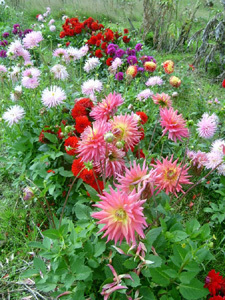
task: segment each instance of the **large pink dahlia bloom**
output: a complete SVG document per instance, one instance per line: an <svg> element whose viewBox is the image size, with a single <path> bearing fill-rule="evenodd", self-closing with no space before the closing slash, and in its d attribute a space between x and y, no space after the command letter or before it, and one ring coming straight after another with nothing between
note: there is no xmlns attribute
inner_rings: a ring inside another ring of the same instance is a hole
<svg viewBox="0 0 225 300"><path fill-rule="evenodd" d="M181 141L182 137L183 138L189 137L189 132L187 128L184 126L186 126L186 122L183 118L181 114L178 114L178 110L174 111L172 107L168 108L170 109L166 108L160 109L161 122L161 126L164 128L163 133L164 136L168 130L168 138L176 142L177 139Z"/></svg>
<svg viewBox="0 0 225 300"><path fill-rule="evenodd" d="M208 139L212 138L216 131L218 122L218 117L213 113L211 116L207 113L205 113L202 115L202 119L197 123L197 130L200 137Z"/></svg>
<svg viewBox="0 0 225 300"><path fill-rule="evenodd" d="M93 122L93 128L90 126L86 127L84 131L81 135L81 139L78 144L78 149L77 149L79 154L78 157L81 157L83 161L87 162L88 161L92 161L93 159L94 163L96 163L100 162L103 157L105 157L106 149L106 143L104 139L104 134L109 131L111 127L109 123L108 123L103 120L102 121L98 120L100 121Z"/></svg>
<svg viewBox="0 0 225 300"><path fill-rule="evenodd" d="M182 185L183 184L190 184L192 183L188 180L191 176L187 172L189 168L186 168L186 165L182 166L181 167L181 162L178 166L176 159L173 163L172 161L173 159L173 154L170 159L169 161L167 158L163 158L163 162L158 161L157 159L156 164L157 165L153 164L152 165L155 169L158 176L156 177L155 182L156 185L158 189L158 193L163 190L164 190L166 194L172 193L176 195L176 197L178 192L183 192Z"/></svg>
<svg viewBox="0 0 225 300"><path fill-rule="evenodd" d="M112 131L117 140L117 141L124 142L125 146L125 149L128 150L138 144L142 136L140 131L139 130L137 115L134 114L130 115L125 114L125 115L114 116L112 120L108 121L111 123L112 127Z"/></svg>
<svg viewBox="0 0 225 300"><path fill-rule="evenodd" d="M118 106L120 106L123 102L124 101L120 94L116 94L114 91L113 95L111 92L101 103L98 103L92 110L90 114L90 116L94 118L96 120L102 119L103 120L108 121L108 119L116 113Z"/></svg>
<svg viewBox="0 0 225 300"><path fill-rule="evenodd" d="M108 235L107 241L114 240L116 245L119 240L120 244L125 237L127 244L133 243L136 244L135 233L136 231L140 237L143 238L145 237L143 230L147 225L143 212L143 208L142 206L146 200L140 200L140 193L133 192L129 195L126 193L119 191L114 191L110 186L110 193L104 192L100 198L102 201L94 205L95 206L101 209L101 211L93 213L92 216L94 218L99 219L98 224L104 224L104 227L98 232L105 232L102 238Z"/></svg>

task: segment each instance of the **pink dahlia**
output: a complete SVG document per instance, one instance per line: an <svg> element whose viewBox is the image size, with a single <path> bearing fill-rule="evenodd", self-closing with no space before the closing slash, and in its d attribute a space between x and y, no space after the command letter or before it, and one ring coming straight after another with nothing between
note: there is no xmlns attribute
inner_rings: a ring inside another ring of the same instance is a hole
<svg viewBox="0 0 225 300"><path fill-rule="evenodd" d="M82 85L81 90L82 88L82 93L85 95L90 96L92 100L96 100L95 96L95 92L100 92L102 89L102 82L98 80L95 80L91 79L89 80L84 82Z"/></svg>
<svg viewBox="0 0 225 300"><path fill-rule="evenodd" d="M58 106L58 105L62 104L65 99L66 99L66 95L64 91L59 87L55 86L51 86L50 88L46 88L42 93L42 103L49 108L52 107Z"/></svg>
<svg viewBox="0 0 225 300"><path fill-rule="evenodd" d="M202 118L197 124L197 130L200 137L204 138L209 139L213 137L217 129L218 119L218 118L214 113L210 116L208 113L204 113L202 116Z"/></svg>
<svg viewBox="0 0 225 300"><path fill-rule="evenodd" d="M177 139L181 141L182 137L183 138L189 137L189 133L187 128L184 126L186 126L186 122L183 118L181 114L178 115L178 110L174 111L172 107L168 108L170 109L166 108L160 109L161 122L161 126L164 128L163 133L164 136L169 131L168 138L176 142Z"/></svg>
<svg viewBox="0 0 225 300"><path fill-rule="evenodd" d="M90 126L86 127L84 131L81 135L81 139L78 144L78 147L77 152L79 153L78 157L81 157L83 161L87 162L93 160L95 164L96 163L100 162L100 161L104 156L105 158L106 148L106 143L104 139L104 134L109 131L110 131L110 124L102 120L97 120L99 121L93 122L93 128Z"/></svg>
<svg viewBox="0 0 225 300"><path fill-rule="evenodd" d="M143 208L142 206L146 200L140 200L140 193L133 192L129 195L126 193L119 191L114 191L110 186L110 193L104 192L102 196L99 196L102 201L94 205L95 206L101 209L101 211L93 213L92 216L94 218L99 219L98 224L104 224L104 227L98 232L105 232L102 238L108 236L107 241L114 240L116 245L118 241L122 242L125 237L127 244L133 243L136 244L135 233L136 231L140 237L143 238L145 237L143 230L147 225L143 212Z"/></svg>
<svg viewBox="0 0 225 300"><path fill-rule="evenodd" d="M153 93L150 89L146 89L142 91L137 95L137 99L140 101L144 101L149 98L153 95Z"/></svg>
<svg viewBox="0 0 225 300"><path fill-rule="evenodd" d="M53 56L61 58L65 61L68 61L69 59L69 57L66 49L61 48L57 48L55 51L54 49Z"/></svg>
<svg viewBox="0 0 225 300"><path fill-rule="evenodd" d="M104 177L108 178L113 176L115 178L117 174L121 174L124 172L125 168L125 160L122 158L125 156L125 152L121 150L116 148L113 144L108 144L107 143L105 156L100 163L96 164L97 170L100 174L106 176Z"/></svg>
<svg viewBox="0 0 225 300"><path fill-rule="evenodd" d="M191 161L193 165L194 166L198 168L199 169L204 167L208 160L207 155L207 153L203 152L199 150L199 151L196 152L192 151L188 151L187 154L188 157Z"/></svg>
<svg viewBox="0 0 225 300"><path fill-rule="evenodd" d="M187 172L189 168L186 168L186 165L182 166L181 167L181 162L178 166L177 164L177 160L173 161L172 163L173 158L173 154L170 160L166 159L163 158L163 162L158 161L157 159L156 164L157 165L153 164L152 165L156 171L157 175L158 175L155 180L155 183L158 189L158 193L163 190L164 190L166 194L172 193L176 195L180 191L184 193L182 188L182 184L192 184L189 180L190 174L189 176Z"/></svg>
<svg viewBox="0 0 225 300"><path fill-rule="evenodd" d="M217 151L212 151L208 153L207 154L207 160L204 165L208 169L213 169L223 161L223 156L224 156L221 152Z"/></svg>
<svg viewBox="0 0 225 300"><path fill-rule="evenodd" d="M51 68L51 72L54 74L54 78L56 79L63 80L67 79L69 75L66 69L66 67L60 64L57 64Z"/></svg>
<svg viewBox="0 0 225 300"><path fill-rule="evenodd" d="M31 68L27 69L23 72L22 85L23 86L27 88L33 89L39 86L39 81L40 71L36 68Z"/></svg>
<svg viewBox="0 0 225 300"><path fill-rule="evenodd" d="M145 160L142 167L134 161L132 167L132 163L130 163L130 168L126 168L125 170L125 174L124 176L119 174L117 174L117 178L119 185L117 185L121 190L128 194L129 194L133 191L139 192L141 190L145 189L146 185L151 182L154 182L155 178L154 173L156 172L154 171L148 171Z"/></svg>
<svg viewBox="0 0 225 300"><path fill-rule="evenodd" d="M96 120L102 119L103 120L108 121L109 118L115 114L119 106L123 103L124 99L122 98L120 94L116 94L114 91L113 95L111 92L102 102L98 103L95 107L93 107L91 113L90 111L90 116L94 118Z"/></svg>
<svg viewBox="0 0 225 300"><path fill-rule="evenodd" d="M139 118L136 114L129 115L125 114L125 115L114 116L112 120L109 121L112 126L112 131L117 140L118 141L124 143L126 151L138 144L141 139L141 133L139 130L138 122Z"/></svg>
<svg viewBox="0 0 225 300"><path fill-rule="evenodd" d="M168 108L172 106L172 101L169 95L164 93L160 94L156 93L158 94L152 96L153 102L163 108L166 107Z"/></svg>
<svg viewBox="0 0 225 300"><path fill-rule="evenodd" d="M162 85L164 83L162 79L158 76L152 76L154 77L150 77L145 84L147 85L145 86L149 86Z"/></svg>
<svg viewBox="0 0 225 300"><path fill-rule="evenodd" d="M35 47L39 46L39 44L43 39L42 33L39 31L33 31L29 33L24 37L23 42L25 48L30 49L34 48Z"/></svg>
<svg viewBox="0 0 225 300"><path fill-rule="evenodd" d="M100 62L99 58L95 57L90 57L90 59L89 57L85 63L84 67L84 71L88 73L97 67L100 63Z"/></svg>

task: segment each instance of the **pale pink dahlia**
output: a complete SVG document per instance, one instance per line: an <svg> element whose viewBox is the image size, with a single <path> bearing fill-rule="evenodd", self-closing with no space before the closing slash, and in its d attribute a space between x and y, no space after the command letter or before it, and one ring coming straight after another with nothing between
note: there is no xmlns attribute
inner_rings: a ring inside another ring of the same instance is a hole
<svg viewBox="0 0 225 300"><path fill-rule="evenodd" d="M149 98L153 95L153 93L150 89L146 89L142 91L137 95L137 99L140 101L144 101Z"/></svg>
<svg viewBox="0 0 225 300"><path fill-rule="evenodd" d="M20 106L19 105L15 105L11 107L3 114L2 118L7 122L10 127L14 124L16 124L24 117L25 113L24 109Z"/></svg>
<svg viewBox="0 0 225 300"><path fill-rule="evenodd" d="M68 56L70 59L71 60L75 61L80 59L82 57L81 54L80 50L78 48L70 47L67 49Z"/></svg>
<svg viewBox="0 0 225 300"><path fill-rule="evenodd" d="M139 130L138 122L137 117L139 117L135 114L129 115L125 114L125 115L114 116L112 120L108 121L111 123L112 127L112 131L117 141L124 143L125 148L127 151L131 148L138 144L141 139L142 136L140 131Z"/></svg>
<svg viewBox="0 0 225 300"><path fill-rule="evenodd" d="M107 144L106 149L105 156L100 163L96 164L97 171L102 175L104 174L106 178L112 177L113 176L115 178L117 174L121 174L124 172L125 168L125 160L122 158L125 156L125 152L121 150L116 148L115 146L111 144Z"/></svg>
<svg viewBox="0 0 225 300"><path fill-rule="evenodd" d="M174 111L172 107L168 108L164 108L160 109L161 122L161 126L164 128L163 133L164 136L168 130L168 138L176 142L177 139L181 141L182 137L183 138L189 137L189 133L187 128L184 126L186 126L186 122L183 118L181 114L178 115L178 110Z"/></svg>
<svg viewBox="0 0 225 300"><path fill-rule="evenodd" d="M112 63L111 67L114 71L118 71L116 70L121 66L123 62L122 61L118 56L116 59L115 57L115 59Z"/></svg>
<svg viewBox="0 0 225 300"><path fill-rule="evenodd" d="M208 113L204 113L202 116L202 118L197 124L197 130L200 137L204 138L209 139L213 137L216 131L218 122L218 118L214 113L210 116Z"/></svg>
<svg viewBox="0 0 225 300"><path fill-rule="evenodd" d="M119 106L123 103L124 99L122 98L120 94L116 94L115 91L113 94L111 93L104 99L94 107L92 109L90 116L97 120L101 119L106 121L116 113Z"/></svg>
<svg viewBox="0 0 225 300"><path fill-rule="evenodd" d="M88 60L86 60L84 67L84 71L88 73L97 67L100 63L100 62L99 58L95 57L90 57L92 58L88 58Z"/></svg>
<svg viewBox="0 0 225 300"><path fill-rule="evenodd" d="M224 154L218 151L212 151L208 153L207 154L207 161L205 163L205 167L208 169L212 169L214 168L221 163L222 163Z"/></svg>
<svg viewBox="0 0 225 300"><path fill-rule="evenodd" d="M145 160L142 167L134 161L132 166L132 163L130 163L130 168L126 168L125 170L125 174L124 176L119 174L117 174L117 180L119 184L120 185L116 185L124 192L128 194L129 194L133 191L139 192L139 191L144 189L146 187L147 183L152 182L155 180L152 172L149 172Z"/></svg>
<svg viewBox="0 0 225 300"><path fill-rule="evenodd" d="M81 135L81 139L78 144L78 147L77 152L79 153L78 157L81 157L83 161L87 162L93 160L95 164L96 163L100 162L105 155L106 153L106 143L104 139L104 134L109 131L110 131L110 124L102 120L97 120L99 121L93 122L93 128L90 126L86 127L82 134Z"/></svg>
<svg viewBox="0 0 225 300"><path fill-rule="evenodd" d="M66 49L60 48L59 48L55 50L54 49L53 56L61 58L65 61L68 61L69 59L69 57Z"/></svg>
<svg viewBox="0 0 225 300"><path fill-rule="evenodd" d="M220 152L222 155L222 153L225 154L224 152L225 150L225 141L221 139L218 139L214 141L212 145L211 150L212 151Z"/></svg>
<svg viewBox="0 0 225 300"><path fill-rule="evenodd" d="M156 187L158 188L158 193L163 190L164 190L166 194L172 193L177 196L178 191L179 192L184 192L182 188L182 184L190 184L192 183L188 180L191 176L187 172L189 168L186 168L186 165L182 166L181 167L181 162L178 166L177 164L177 160L173 161L172 163L173 158L173 154L170 160L166 159L163 158L163 162L158 161L157 159L156 164L157 165L153 164L152 165L156 171L157 175L158 175L155 180Z"/></svg>
<svg viewBox="0 0 225 300"><path fill-rule="evenodd" d="M207 155L207 153L203 152L199 150L200 151L194 152L196 151L188 151L187 154L188 158L192 161L190 162L199 169L204 167L208 160Z"/></svg>
<svg viewBox="0 0 225 300"><path fill-rule="evenodd" d="M48 108L57 106L63 103L66 98L66 95L64 91L59 87L55 86L51 86L50 88L46 88L42 93L42 99L41 99L43 104L48 107Z"/></svg>
<svg viewBox="0 0 225 300"><path fill-rule="evenodd" d="M32 67L32 68L27 69L23 72L22 85L23 86L30 89L34 89L34 88L38 87L39 83L39 81L40 71L36 68Z"/></svg>
<svg viewBox="0 0 225 300"><path fill-rule="evenodd" d="M51 72L54 74L54 78L56 79L63 80L67 79L69 75L66 69L66 67L60 64L57 64L51 68Z"/></svg>
<svg viewBox="0 0 225 300"><path fill-rule="evenodd" d="M83 94L89 96L94 100L95 100L95 92L100 92L102 89L102 82L98 80L95 80L91 79L89 80L84 82L81 87L82 91Z"/></svg>
<svg viewBox="0 0 225 300"><path fill-rule="evenodd" d="M172 101L169 95L164 93L158 94L157 92L157 94L152 96L153 102L163 108L166 107L171 107L172 103Z"/></svg>
<svg viewBox="0 0 225 300"><path fill-rule="evenodd" d="M89 49L88 45L87 44L83 46L79 49L80 53L81 58L82 57L86 55L88 53Z"/></svg>
<svg viewBox="0 0 225 300"><path fill-rule="evenodd" d="M164 83L162 79L158 76L152 76L154 77L150 77L145 84L147 85L145 86L149 86L162 85Z"/></svg>
<svg viewBox="0 0 225 300"><path fill-rule="evenodd" d="M140 237L143 238L145 237L143 230L147 225L143 212L143 208L142 206L146 200L140 200L140 193L133 192L129 194L119 191L114 191L110 186L110 193L104 192L103 195L99 196L102 201L94 205L95 206L101 209L101 211L93 213L92 216L94 218L99 219L98 224L104 224L104 227L98 232L105 232L102 238L108 236L107 241L114 240L116 245L119 240L121 245L121 241L125 238L128 244L132 243L136 244L135 233L136 231Z"/></svg>
<svg viewBox="0 0 225 300"><path fill-rule="evenodd" d="M39 46L39 44L43 39L42 33L39 31L33 31L29 33L24 37L23 42L25 48L30 49L34 48L35 47Z"/></svg>

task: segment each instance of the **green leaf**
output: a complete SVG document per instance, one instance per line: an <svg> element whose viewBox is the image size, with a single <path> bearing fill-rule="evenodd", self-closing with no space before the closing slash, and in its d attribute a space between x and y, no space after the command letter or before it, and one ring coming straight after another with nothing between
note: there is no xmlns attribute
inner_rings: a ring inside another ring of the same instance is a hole
<svg viewBox="0 0 225 300"><path fill-rule="evenodd" d="M136 287L140 285L140 279L138 275L134 272L129 272L129 273L131 276L133 280L133 281L130 279L125 279L126 284L132 287Z"/></svg>
<svg viewBox="0 0 225 300"><path fill-rule="evenodd" d="M102 241L98 242L95 246L95 252L94 257L98 257L99 256L105 251L106 247L106 243Z"/></svg>
<svg viewBox="0 0 225 300"><path fill-rule="evenodd" d="M205 240L209 238L210 236L210 228L209 224L205 224L201 227L200 232L201 230L201 236L203 240Z"/></svg>
<svg viewBox="0 0 225 300"><path fill-rule="evenodd" d="M76 280L85 280L92 274L92 270L87 266L81 265L79 269L77 271L76 276Z"/></svg>
<svg viewBox="0 0 225 300"><path fill-rule="evenodd" d="M45 231L44 230L43 235L49 238L54 240L55 239L59 239L61 236L59 231L55 229L49 229Z"/></svg>
<svg viewBox="0 0 225 300"><path fill-rule="evenodd" d="M204 285L203 283L196 279L194 279L188 284L181 283L179 286L180 292L185 299L192 300L199 299L205 297L209 294L208 290L203 287Z"/></svg>
<svg viewBox="0 0 225 300"><path fill-rule="evenodd" d="M179 245L175 245L174 244L173 249L174 256L171 257L172 262L177 266L180 267L184 260L188 251L187 249L183 248Z"/></svg>
<svg viewBox="0 0 225 300"><path fill-rule="evenodd" d="M137 266L137 262L135 262L133 257L132 257L128 259L122 264L128 269L135 269Z"/></svg>
<svg viewBox="0 0 225 300"><path fill-rule="evenodd" d="M26 270L26 271L22 273L20 277L21 277L21 279L27 278L35 276L35 277L40 275L39 271L36 269L28 269L30 270Z"/></svg>
<svg viewBox="0 0 225 300"><path fill-rule="evenodd" d="M156 299L153 293L149 287L143 286L139 289L140 293L140 297L141 296L143 297L140 299L145 300L156 300Z"/></svg>
<svg viewBox="0 0 225 300"><path fill-rule="evenodd" d="M92 200L93 201L95 202L100 200L98 194L96 190L89 185L88 184L84 184L86 189L90 195L90 196Z"/></svg>
<svg viewBox="0 0 225 300"><path fill-rule="evenodd" d="M162 232L162 228L160 227L158 228L154 228L149 231L146 235L146 246L149 251L150 251L152 246L154 242L160 234Z"/></svg>
<svg viewBox="0 0 225 300"><path fill-rule="evenodd" d="M150 255L146 255L145 260L148 260L153 262L153 264L152 264L147 265L151 268L153 268L160 267L162 263L162 259L158 256L151 254Z"/></svg>
<svg viewBox="0 0 225 300"><path fill-rule="evenodd" d="M194 233L199 230L200 226L200 223L196 220L198 219L193 219L189 221L186 224L186 230L187 234L192 235L190 234Z"/></svg>
<svg viewBox="0 0 225 300"><path fill-rule="evenodd" d="M165 268L163 266L162 268L158 268L150 269L150 272L152 276L152 279L153 281L161 286L167 287L170 283L170 277L165 273L163 269Z"/></svg>
<svg viewBox="0 0 225 300"><path fill-rule="evenodd" d="M58 143L58 139L55 134L52 134L47 132L43 132L44 135L46 139L47 139L54 144L54 143Z"/></svg>
<svg viewBox="0 0 225 300"><path fill-rule="evenodd" d="M34 267L39 270L44 274L46 273L46 267L44 262L39 258L35 257L34 260Z"/></svg>
<svg viewBox="0 0 225 300"><path fill-rule="evenodd" d="M29 247L43 249L43 250L47 250L47 249L43 244L39 242L33 241L34 242L30 242L28 243Z"/></svg>
<svg viewBox="0 0 225 300"><path fill-rule="evenodd" d="M185 271L181 273L179 277L180 281L185 284L189 284L192 279L196 276L198 272L189 272L191 271L185 272Z"/></svg>
<svg viewBox="0 0 225 300"><path fill-rule="evenodd" d="M77 218L83 220L90 219L91 208L87 206L80 203L77 203L74 210Z"/></svg>
<svg viewBox="0 0 225 300"><path fill-rule="evenodd" d="M73 173L71 172L73 171L68 171L61 167L61 168L58 169L60 175L64 177L74 177Z"/></svg>

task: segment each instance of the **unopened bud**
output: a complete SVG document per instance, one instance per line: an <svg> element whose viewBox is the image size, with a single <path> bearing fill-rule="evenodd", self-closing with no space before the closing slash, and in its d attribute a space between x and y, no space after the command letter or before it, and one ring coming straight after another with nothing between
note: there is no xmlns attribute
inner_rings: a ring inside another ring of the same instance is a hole
<svg viewBox="0 0 225 300"><path fill-rule="evenodd" d="M188 120L187 122L187 126L192 126L194 123L194 121L192 120Z"/></svg>
<svg viewBox="0 0 225 300"><path fill-rule="evenodd" d="M123 149L124 145L124 143L120 141L119 140L116 144L116 147L119 149Z"/></svg>
<svg viewBox="0 0 225 300"><path fill-rule="evenodd" d="M34 191L30 188L32 187L27 186L29 187L25 187L23 190L23 200L27 201L25 200L31 200L34 196Z"/></svg>
<svg viewBox="0 0 225 300"><path fill-rule="evenodd" d="M107 132L104 136L104 140L108 143L114 142L113 141L115 138L112 132Z"/></svg>
<svg viewBox="0 0 225 300"><path fill-rule="evenodd" d="M173 92L172 95L172 97L176 98L176 96L177 98L179 94L177 92Z"/></svg>
<svg viewBox="0 0 225 300"><path fill-rule="evenodd" d="M73 129L74 131L74 127L72 126L66 126L65 128L65 132L68 133L70 133Z"/></svg>

